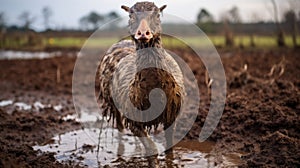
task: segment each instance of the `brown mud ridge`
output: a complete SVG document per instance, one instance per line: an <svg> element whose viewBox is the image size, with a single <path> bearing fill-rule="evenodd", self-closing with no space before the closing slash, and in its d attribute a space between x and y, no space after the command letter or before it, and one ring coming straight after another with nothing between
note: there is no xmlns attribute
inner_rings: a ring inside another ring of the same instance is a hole
<svg viewBox="0 0 300 168"><path fill-rule="evenodd" d="M242 161L240 167L256 167L260 166L277 167L300 167L300 129L299 115L300 111L300 67L299 63L300 51L284 50L278 50L271 51L238 51L232 52L220 51L227 79L227 98L223 115L217 127L209 139L215 142L214 151L221 154L240 152ZM46 167L81 167L72 161L60 163L56 160L53 153L43 153L34 150L32 146L45 144L49 143L49 139L56 135L81 128L79 123L71 119L63 121L62 116L75 113L72 100L72 74L76 57L63 56L54 58L40 59L14 60L0 60L0 102L5 103L0 106L0 167ZM209 91L205 79L205 69L200 60L192 53L185 51L179 50L174 52L181 56L190 66L198 80L201 96L199 115L192 129L184 139L197 139L209 108ZM31 106L27 107L20 106L20 102ZM139 164L127 164L127 166L142 166ZM56 77L59 70L59 81ZM216 165L219 159L215 159ZM119 166L126 166L126 163Z"/></svg>

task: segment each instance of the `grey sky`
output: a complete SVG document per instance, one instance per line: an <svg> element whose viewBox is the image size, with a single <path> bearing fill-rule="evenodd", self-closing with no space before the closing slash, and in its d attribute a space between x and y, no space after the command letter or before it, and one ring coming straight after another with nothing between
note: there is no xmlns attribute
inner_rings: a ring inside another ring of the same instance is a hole
<svg viewBox="0 0 300 168"><path fill-rule="evenodd" d="M130 1L120 0L0 0L0 12L4 12L9 24L20 24L18 17L22 12L27 11L37 18L32 26L39 29L43 28L43 23L41 11L43 7L48 6L52 9L53 15L51 18L51 28L78 28L79 24L78 23L79 18L91 11L95 11L103 14L111 11L115 11L122 16L127 15L119 6L124 5L131 6L138 1L134 0ZM170 14L175 15L191 22L195 22L197 14L201 8L205 8L213 14L214 18L218 20L223 12L235 6L239 8L243 21L250 21L255 17L264 20L271 20L272 16L272 12L267 9L271 9L271 5L270 0L152 0L159 6L166 4L168 5L164 12ZM280 12L285 10L289 7L285 0L276 0L280 5Z"/></svg>

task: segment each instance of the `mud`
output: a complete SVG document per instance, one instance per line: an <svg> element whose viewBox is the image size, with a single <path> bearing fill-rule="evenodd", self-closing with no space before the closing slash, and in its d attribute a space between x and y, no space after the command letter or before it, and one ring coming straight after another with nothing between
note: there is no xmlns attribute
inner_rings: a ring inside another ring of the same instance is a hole
<svg viewBox="0 0 300 168"><path fill-rule="evenodd" d="M190 66L197 78L201 94L201 99L199 113L193 127L184 140L176 146L178 156L173 163L190 167L194 166L219 167L227 166L252 167L300 167L300 160L300 135L299 131L300 125L299 119L300 107L300 67L299 62L300 52L286 49L278 49L274 50L220 51L225 69L227 81L227 96L225 109L222 117L216 129L209 139L209 144L199 145L191 142L197 140L209 108L209 90L205 81L205 68L193 53L187 51L175 50ZM66 118L75 114L72 99L72 75L76 57L62 52L62 56L42 59L22 59L0 60L0 163L0 167L46 167L82 167L89 164L84 162L86 157L75 155L75 159L58 159L59 153L63 153L59 147L57 138L73 131L81 130L82 125L72 117ZM140 157L128 158L124 160L112 157L107 159L107 167L136 167L145 166L146 160ZM78 150L89 151L96 150L94 144L90 143L78 142ZM50 147L52 143L52 150L43 150L37 147ZM162 155L159 159L164 167L164 156ZM205 163L196 162L205 158ZM208 165L206 160L210 159ZM209 149L204 148L209 145ZM116 163L111 164L112 160Z"/></svg>

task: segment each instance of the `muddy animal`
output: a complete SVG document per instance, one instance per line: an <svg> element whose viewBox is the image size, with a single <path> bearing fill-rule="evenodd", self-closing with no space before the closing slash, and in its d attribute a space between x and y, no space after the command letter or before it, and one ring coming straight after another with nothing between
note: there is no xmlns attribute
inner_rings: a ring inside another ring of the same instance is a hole
<svg viewBox="0 0 300 168"><path fill-rule="evenodd" d="M129 15L129 31L131 40L123 40L113 45L102 58L98 68L100 88L99 101L100 105L103 110L103 115L108 117L111 122L121 131L126 128L130 129L133 134L139 138L145 148L146 154L151 157L148 157L149 167L156 167L158 162L157 157L158 152L155 144L149 136L149 130L155 130L159 125L163 125L165 132L167 153L172 153L174 122L180 111L183 101L183 97L185 92L183 82L183 76L179 66L173 58L163 47L161 37L162 32L160 16L166 5L159 8L153 2L139 2L131 7L121 6ZM135 111L144 111L151 108L151 101L149 97L150 91L156 88L161 89L165 95L160 98L166 98L165 102L165 106L160 114L155 118L150 120L151 114L147 113L142 115L143 121L138 121L131 118L129 114ZM132 105L134 109L127 108Z"/></svg>

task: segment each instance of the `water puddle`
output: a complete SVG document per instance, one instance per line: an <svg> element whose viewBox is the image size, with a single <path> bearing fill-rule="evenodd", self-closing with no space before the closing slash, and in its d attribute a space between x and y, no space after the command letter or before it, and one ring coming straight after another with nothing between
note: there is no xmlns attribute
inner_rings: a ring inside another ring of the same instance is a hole
<svg viewBox="0 0 300 168"><path fill-rule="evenodd" d="M139 152L143 153L144 148L143 147L137 138L136 138L129 133L122 134L121 141L119 141L118 130L110 128L105 128L100 136L100 143L93 141L98 138L100 131L99 129L86 129L74 131L59 135L55 136L52 140L53 143L39 146L32 147L36 150L40 150L44 152L54 152L57 154L55 156L57 160L62 162L64 161L71 160L80 163L80 165L86 165L90 167L97 167L107 165L112 166L116 166L124 162L131 161L129 160L135 159L135 162L145 162L145 159L133 154ZM198 151L191 151L183 146L181 147L179 143L175 148L176 157L179 159L174 160L174 164L182 165L191 164L203 164L207 163L207 160L202 152ZM163 144L160 144L158 140L156 140L156 144L159 150L163 150ZM160 155L160 160L163 160L164 156ZM117 156L121 153L121 158ZM209 150L205 149L204 151L206 152ZM207 148L206 146L202 148ZM209 144L210 146L213 144Z"/></svg>
<svg viewBox="0 0 300 168"><path fill-rule="evenodd" d="M40 52L24 51L20 51L4 50L0 51L0 60L9 59L35 59L33 58L40 59L50 58L53 57L62 56L63 54L67 56L75 56L78 54L74 52L63 53L59 51L53 52Z"/></svg>
<svg viewBox="0 0 300 168"><path fill-rule="evenodd" d="M99 128L87 128L66 133L55 136L46 144L33 146L34 149L43 152L55 152L55 158L60 162L68 163L71 161L83 166L94 167L100 167L104 166L117 167L124 165L136 167L145 166L147 162L139 153L145 153L144 148L138 139L129 132L127 132L120 134L117 129L108 127L102 128L101 134ZM172 162L174 167L224 167L228 166L233 167L240 164L240 156L233 154L223 157L224 162L218 165L215 162L216 156L211 152L214 147L214 142L200 142L196 140L186 140L184 141L180 141L174 148L174 158ZM156 138L152 137L157 147L161 154L159 156L160 166L166 166L166 161L164 153L164 146L161 138ZM70 118L70 116L65 118L65 119Z"/></svg>
<svg viewBox="0 0 300 168"><path fill-rule="evenodd" d="M6 111L10 114L12 111L17 110L21 110L28 111L32 110L35 111L39 111L46 108L52 108L56 111L61 111L63 107L62 106L61 104L55 105L48 104L44 104L39 101L36 101L32 103L27 103L18 101L14 102L13 100L1 100L0 103L0 107L4 107L8 109Z"/></svg>
<svg viewBox="0 0 300 168"><path fill-rule="evenodd" d="M7 50L9 51L0 51L0 59L29 59L36 58L41 59L48 58L52 57L59 56L63 53L59 52L36 52L18 51L13 51Z"/></svg>
<svg viewBox="0 0 300 168"><path fill-rule="evenodd" d="M0 107L8 106L9 105L13 104L13 101L11 100L2 100L4 101L0 101Z"/></svg>
<svg viewBox="0 0 300 168"><path fill-rule="evenodd" d="M102 116L96 114L98 113L94 112L96 113L91 113L83 112L77 115L78 114L70 114L63 117L61 118L65 121L70 120L74 120L81 123L87 127L86 125L88 125L92 123L94 123L100 120L102 120Z"/></svg>

